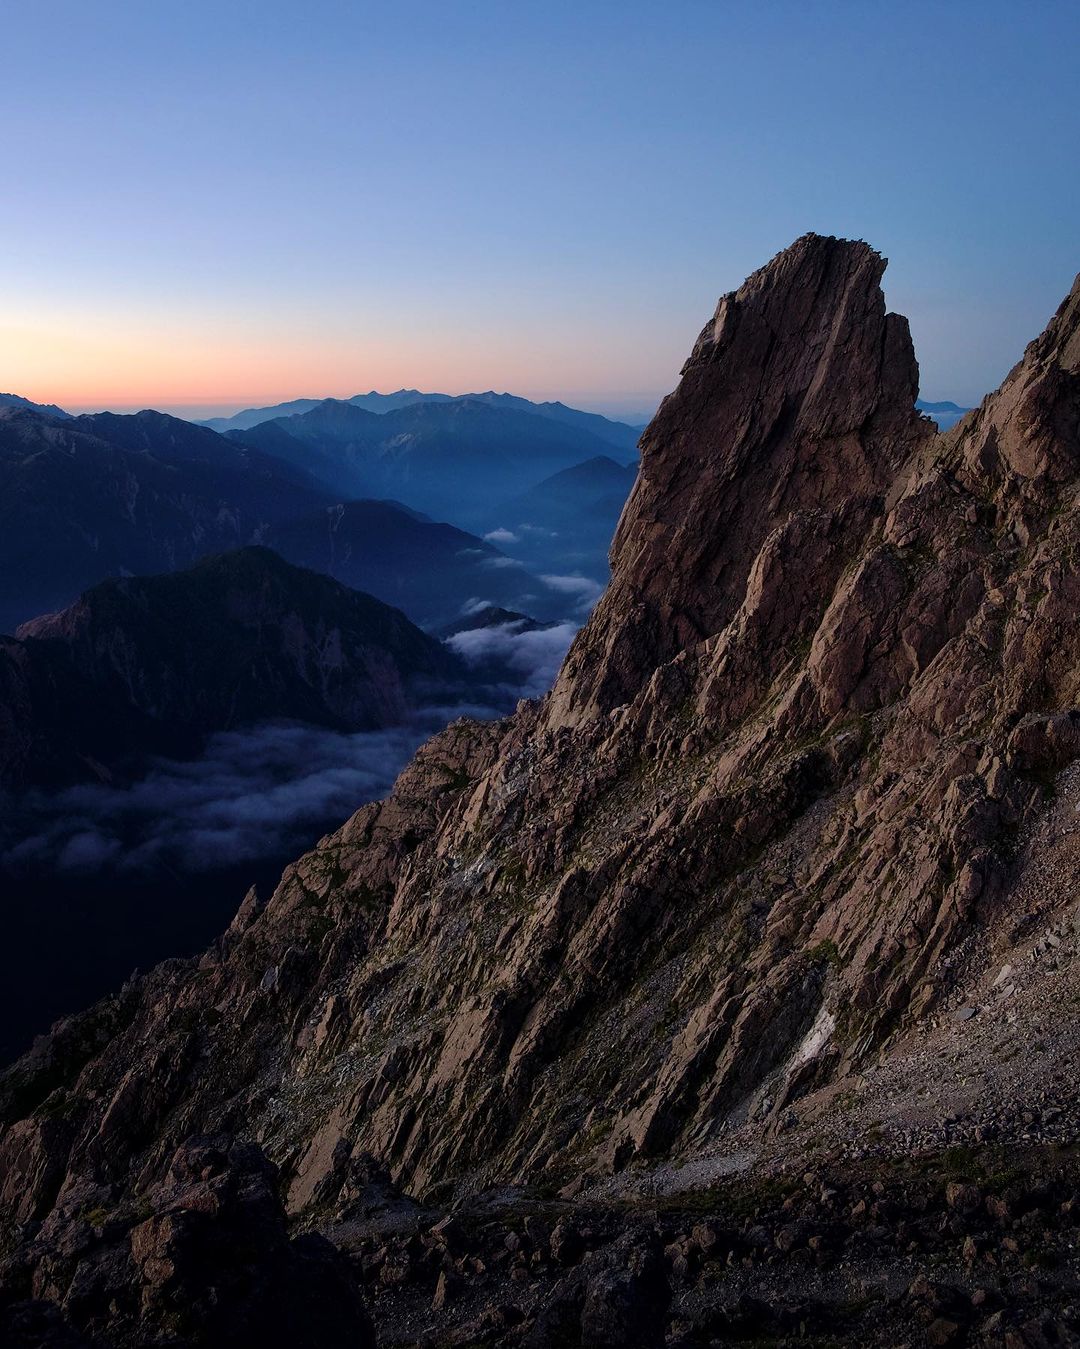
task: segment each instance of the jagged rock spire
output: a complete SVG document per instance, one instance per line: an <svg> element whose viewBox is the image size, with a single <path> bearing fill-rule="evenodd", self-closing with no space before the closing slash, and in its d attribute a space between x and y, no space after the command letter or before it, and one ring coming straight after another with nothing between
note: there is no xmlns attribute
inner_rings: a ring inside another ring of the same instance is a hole
<svg viewBox="0 0 1080 1349"><path fill-rule="evenodd" d="M933 428L914 410L919 375L906 319L886 312L880 282L886 263L868 244L808 233L720 301L684 367L678 388L666 398L642 439L641 471L612 546L612 585L574 648L552 696L551 724L573 723L629 700L659 663L723 628L743 601L751 566L769 532L798 514L812 511L844 516L843 533L856 538L897 469Z"/></svg>

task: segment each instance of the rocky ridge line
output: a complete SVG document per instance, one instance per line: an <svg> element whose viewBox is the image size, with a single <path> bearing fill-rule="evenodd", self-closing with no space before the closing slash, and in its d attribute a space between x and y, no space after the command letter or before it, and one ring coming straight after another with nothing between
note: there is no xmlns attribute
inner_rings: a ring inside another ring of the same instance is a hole
<svg viewBox="0 0 1080 1349"><path fill-rule="evenodd" d="M1080 752L1078 589L1080 585L1080 285L997 392L944 437L913 410L918 378L905 321L884 313L881 258L865 245L807 235L723 301L642 443L641 474L613 544L613 585L572 650L552 695L492 727L458 722L422 749L387 801L368 806L290 870L267 905L250 896L227 936L199 961L164 965L114 1000L58 1027L5 1078L0 1193L21 1222L42 1220L80 1183L149 1186L188 1135L226 1129L252 1134L282 1170L290 1213L314 1226L341 1203L361 1158L371 1155L430 1203L469 1196L494 1183L530 1182L569 1193L633 1163L689 1157L737 1132L769 1137L815 1100L910 1041L943 1006L997 932L1008 926L1026 862L1017 840L1042 816L1058 775Z"/></svg>

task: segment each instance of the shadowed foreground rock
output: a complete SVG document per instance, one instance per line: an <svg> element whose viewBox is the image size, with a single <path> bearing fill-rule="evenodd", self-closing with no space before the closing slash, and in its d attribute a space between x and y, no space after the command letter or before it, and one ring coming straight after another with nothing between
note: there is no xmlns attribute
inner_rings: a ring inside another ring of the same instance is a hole
<svg viewBox="0 0 1080 1349"><path fill-rule="evenodd" d="M176 1345L343 1346L352 1349L375 1343L370 1322L347 1264L331 1244L316 1235L288 1239L273 1168L257 1148L220 1136L191 1140L176 1151L164 1178L135 1199L121 1198L108 1186L73 1185L67 1189L25 1253L4 1268L4 1306L0 1324L15 1343L82 1344L74 1325L92 1341L122 1346L158 1342Z"/></svg>
<svg viewBox="0 0 1080 1349"><path fill-rule="evenodd" d="M123 1199L156 1184L183 1138L224 1128L254 1138L280 1169L289 1214L300 1228L326 1231L360 1268L388 1343L607 1343L631 1330L655 1341L664 1298L649 1253L659 1239L674 1300L663 1333L683 1345L817 1334L854 1342L1074 1343L1066 1275L1078 1124L1073 1059L1080 1042L1074 832L1080 734L1080 286L992 397L944 436L914 410L918 374L905 321L884 311L881 259L868 245L806 235L722 301L643 440L640 474L612 545L612 586L572 648L552 694L498 724L456 723L422 749L386 801L368 806L287 871L269 902L248 901L230 930L200 961L169 962L43 1040L2 1080L0 1194L18 1221L43 1224L11 1244L30 1271L49 1266L54 1215L77 1186L106 1186ZM354 1208L370 1157L415 1198L411 1233L388 1234ZM1057 1176L1054 1212L1002 1199L1001 1176L1017 1165L1021 1189ZM488 1246L455 1243L438 1214L486 1223L495 1204L505 1228ZM950 1294L908 1295L929 1262L949 1274ZM984 1185L978 1211L949 1206L947 1182ZM677 1222L649 1208L690 1192ZM609 1274L570 1273L587 1250ZM1050 1329L1022 1328L1052 1307ZM775 1193L806 1173L805 1193ZM695 1235L694 1208L715 1230ZM565 1221L573 1238L539 1233ZM1006 1203L1006 1234L989 1200Z"/></svg>

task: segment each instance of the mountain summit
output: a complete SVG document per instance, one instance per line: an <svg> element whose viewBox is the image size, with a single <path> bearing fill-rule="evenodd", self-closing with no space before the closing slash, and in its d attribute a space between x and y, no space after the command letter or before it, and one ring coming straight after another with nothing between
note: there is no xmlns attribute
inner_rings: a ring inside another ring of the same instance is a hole
<svg viewBox="0 0 1080 1349"><path fill-rule="evenodd" d="M1080 510L1080 283L994 396L942 436L916 412L917 369L905 320L884 311L881 257L865 244L807 235L722 300L642 442L641 472L612 546L612 587L575 643L552 695L498 724L457 723L422 749L386 801L367 806L288 871L265 906L250 896L223 940L198 961L167 963L43 1039L3 1080L0 1192L14 1222L43 1223L12 1249L20 1286L66 1306L76 1326L144 1334L198 1277L175 1189L197 1134L252 1139L278 1164L288 1213L351 1248L395 1333L434 1306L461 1326L438 1343L663 1344L669 1299L686 1344L770 1338L807 1324L854 1344L913 1342L933 1320L937 1344L1000 1304L915 1275L932 1256L938 1277L962 1285L983 1250L1017 1266L1005 1287L1016 1323L1072 1296L1051 1273L1038 1285L989 1230L1039 1231L1050 1252L1070 1221L1047 1178L1067 1162L1050 1149L1000 1181L1001 1159L976 1153L990 1139L1036 1148L1076 1136L1077 1107L1071 1075L1045 1073L1080 1040L1072 830L1080 743ZM865 1291L884 1262L900 1274L868 1308ZM221 1140L206 1177L241 1169ZM657 1210L662 1197L697 1188L683 1209ZM742 1190L709 1189L737 1172Z"/></svg>
<svg viewBox="0 0 1080 1349"><path fill-rule="evenodd" d="M867 245L807 235L721 300L682 371L679 387L663 404L642 438L640 474L612 545L612 585L566 664L554 700L553 719L572 721L629 700L658 665L726 628L745 602L752 572L757 585L783 573L794 637L807 636L840 570L865 532L894 474L933 430L913 411L919 376L906 320L886 313L880 283L886 262ZM758 639L751 653L740 630L738 659L767 680L777 656Z"/></svg>

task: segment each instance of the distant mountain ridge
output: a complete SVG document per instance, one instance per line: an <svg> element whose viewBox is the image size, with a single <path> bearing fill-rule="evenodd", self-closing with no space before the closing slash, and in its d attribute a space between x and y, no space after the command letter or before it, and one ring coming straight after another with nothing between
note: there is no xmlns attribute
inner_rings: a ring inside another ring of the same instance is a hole
<svg viewBox="0 0 1080 1349"><path fill-rule="evenodd" d="M373 391L343 399L298 399L272 406L246 409L232 416L207 419L199 424L220 432L247 430L264 423L307 413L324 403L341 402L382 416L418 404L480 402L495 407L509 408L587 430L610 446L627 453L634 453L641 428L570 407L557 400L539 403L512 394L490 391L457 395L402 389L388 395Z"/></svg>
<svg viewBox="0 0 1080 1349"><path fill-rule="evenodd" d="M19 395L8 393L0 393L0 407L9 407L26 409L42 413L58 419L69 419L71 415L59 407L53 404L42 404L36 403Z"/></svg>
<svg viewBox="0 0 1080 1349"><path fill-rule="evenodd" d="M401 611L324 576L289 564L268 548L252 547L203 560L188 570L147 577L110 579L92 588L64 611L34 619L0 642L0 679L5 713L0 719L0 785L105 779L126 762L139 767L150 753L196 753L207 734L285 718L347 732L401 724L416 706L461 692L467 676L464 667L444 644L415 627Z"/></svg>
<svg viewBox="0 0 1080 1349"><path fill-rule="evenodd" d="M916 401L916 407L922 411L932 412L936 411L955 412L966 412L972 410L971 408L962 407L949 400L945 400L936 402L926 401L921 399Z"/></svg>
<svg viewBox="0 0 1080 1349"><path fill-rule="evenodd" d="M463 398L437 403L417 403L379 415L344 400L326 400L307 412L227 434L233 442L281 459L310 473L345 495L398 498L471 529L486 521L490 501L531 488L539 479L597 457L610 457L611 446L577 421L537 415L510 402Z"/></svg>
<svg viewBox="0 0 1080 1349"><path fill-rule="evenodd" d="M202 557L251 544L269 544L295 565L306 566L405 609L416 622L436 624L447 621L471 598L520 608L524 594L541 592L537 602L543 610L545 587L473 533L418 517L414 510L384 501L351 501L313 479L303 467L177 418L149 411L124 417L109 413L60 420L20 406L0 408L0 632L71 603L82 591L111 576L144 575L187 567Z"/></svg>
<svg viewBox="0 0 1080 1349"><path fill-rule="evenodd" d="M936 423L941 431L948 430L973 409L960 406L953 402L948 400L934 402L918 399L915 405L917 410L931 417Z"/></svg>

